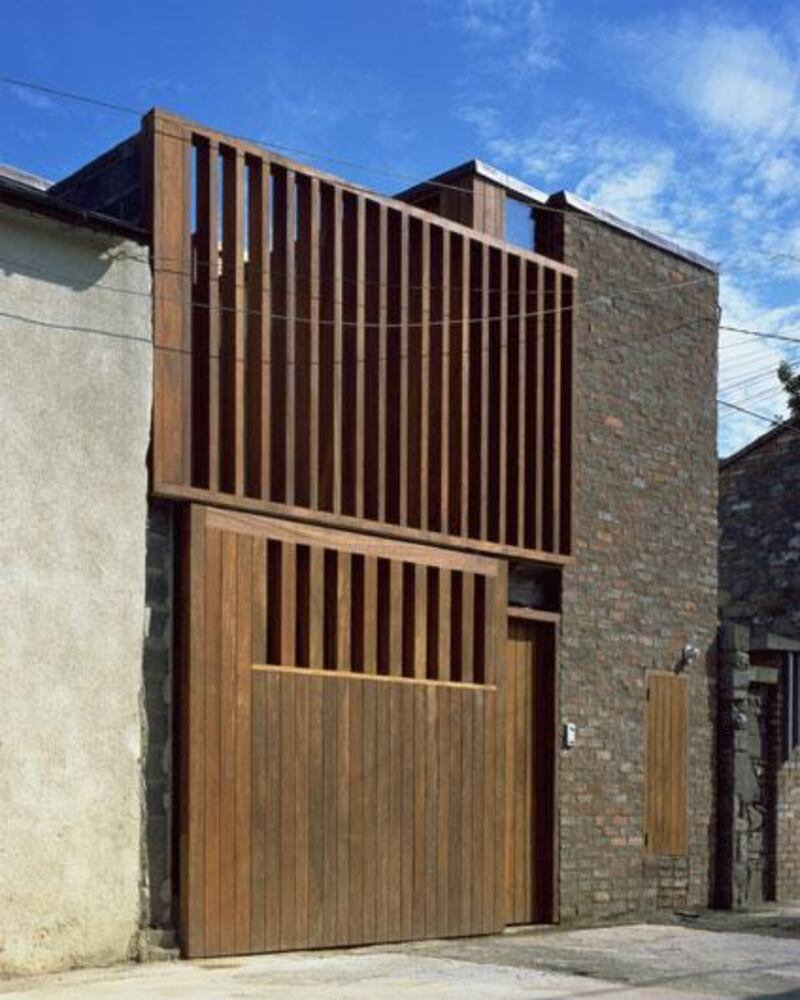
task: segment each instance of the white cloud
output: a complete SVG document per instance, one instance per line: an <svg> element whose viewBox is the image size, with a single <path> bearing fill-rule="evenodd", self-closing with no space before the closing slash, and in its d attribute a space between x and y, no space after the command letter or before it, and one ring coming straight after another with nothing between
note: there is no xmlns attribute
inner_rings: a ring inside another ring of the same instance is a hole
<svg viewBox="0 0 800 1000"><path fill-rule="evenodd" d="M453 22L471 41L474 45L486 53L491 47L498 47L500 57L507 73L518 79L531 73L552 69L559 64L559 60L553 27L556 23L549 0L456 0L451 5Z"/></svg>
<svg viewBox="0 0 800 1000"><path fill-rule="evenodd" d="M692 16L681 19L673 29L659 21L626 33L624 39L648 71L653 93L661 99L665 96L679 105L703 126L740 137L797 135L800 101L798 86L797 54L786 35L776 36L758 26L727 23L716 17L709 19Z"/></svg>

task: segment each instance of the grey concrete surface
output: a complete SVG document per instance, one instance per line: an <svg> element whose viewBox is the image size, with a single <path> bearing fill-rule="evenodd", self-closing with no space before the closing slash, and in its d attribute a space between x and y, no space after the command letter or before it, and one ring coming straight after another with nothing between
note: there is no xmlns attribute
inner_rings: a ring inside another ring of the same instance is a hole
<svg viewBox="0 0 800 1000"><path fill-rule="evenodd" d="M26 972L124 960L138 925L140 827L141 661L144 618L146 471L152 371L150 273L146 248L115 236L89 232L6 207L0 211L0 556L0 803L0 972Z"/></svg>
<svg viewBox="0 0 800 1000"><path fill-rule="evenodd" d="M530 1000L534 998L607 998L613 1000L686 1000L690 997L718 1000L733 998L800 998L800 938L794 935L775 938L758 934L713 931L680 926L634 925L565 932L522 932L487 938L313 953L119 967L102 971L84 971L0 984L3 1000L161 1000L268 1000L290 997L294 1000L393 1000L402 996L492 1000Z"/></svg>

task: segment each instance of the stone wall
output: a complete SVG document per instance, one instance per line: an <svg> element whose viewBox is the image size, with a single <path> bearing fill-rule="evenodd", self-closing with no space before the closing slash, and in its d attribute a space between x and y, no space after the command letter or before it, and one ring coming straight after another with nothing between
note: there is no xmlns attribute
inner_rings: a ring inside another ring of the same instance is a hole
<svg viewBox="0 0 800 1000"><path fill-rule="evenodd" d="M125 239L59 223L24 211L2 208L0 212L0 308L5 315L0 332L0 467L0 554L0 671L4 680L0 711L0 881L0 973L29 972L123 960L135 946L139 918L141 737L140 701L145 579L145 530L152 371L150 272L147 248Z"/></svg>
<svg viewBox="0 0 800 1000"><path fill-rule="evenodd" d="M727 619L765 628L776 634L800 640L800 447L800 426L787 425L783 428L770 431L735 457L720 463L720 548L719 552L720 604Z"/></svg>
<svg viewBox="0 0 800 1000"><path fill-rule="evenodd" d="M715 274L611 227L573 214L563 217L550 214L536 226L540 247L579 269L579 300L576 312L574 507L575 564L564 571L560 682L560 721L577 723L577 744L560 758L561 920L593 920L708 902L713 842L717 500L716 453L716 335L717 280ZM690 692L690 851L686 858L646 858L643 845L645 674L649 669L673 669L687 644L697 646L701 654L687 670Z"/></svg>
<svg viewBox="0 0 800 1000"><path fill-rule="evenodd" d="M720 464L720 548L719 561L721 613L727 621L744 623L758 630L800 641L800 458L800 425L788 424L770 431L738 453ZM775 785L776 858L775 891L778 900L800 899L800 750L795 750L786 761L780 760ZM776 709L778 725L782 725L782 709Z"/></svg>
<svg viewBox="0 0 800 1000"><path fill-rule="evenodd" d="M146 626L143 666L143 760L144 806L142 852L142 926L168 930L174 929L176 914L173 898L176 892L174 787L174 584L176 532L173 504L152 498L148 506L146 571Z"/></svg>

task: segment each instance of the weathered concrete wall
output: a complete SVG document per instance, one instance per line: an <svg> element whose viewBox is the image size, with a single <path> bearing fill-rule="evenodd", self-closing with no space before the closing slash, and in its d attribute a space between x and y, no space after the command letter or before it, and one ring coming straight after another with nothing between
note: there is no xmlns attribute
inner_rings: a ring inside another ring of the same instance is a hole
<svg viewBox="0 0 800 1000"><path fill-rule="evenodd" d="M564 572L560 686L560 721L578 724L575 748L560 754L561 915L563 920L594 919L708 902L713 833L716 592L716 328L717 282L714 274L607 226L571 215L563 221L550 215L539 230L545 247L579 269L579 301L573 320L576 338L574 496L575 563ZM646 858L643 845L646 670L674 668L687 642L701 651L689 668L689 855L683 858Z"/></svg>
<svg viewBox="0 0 800 1000"><path fill-rule="evenodd" d="M125 959L135 936L139 917L141 688L145 574L146 456L149 435L152 362L150 276L146 249L132 242L65 226L20 211L1 209L0 214L0 428L0 607L0 669L4 681L0 710L0 972L26 972Z"/></svg>

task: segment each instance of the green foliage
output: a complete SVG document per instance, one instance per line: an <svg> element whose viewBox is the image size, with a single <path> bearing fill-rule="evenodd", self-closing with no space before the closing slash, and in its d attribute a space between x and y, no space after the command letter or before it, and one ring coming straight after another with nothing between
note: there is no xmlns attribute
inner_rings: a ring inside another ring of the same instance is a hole
<svg viewBox="0 0 800 1000"><path fill-rule="evenodd" d="M777 376L787 394L790 411L793 417L800 417L800 372L794 372L791 366L787 361L782 360L777 370Z"/></svg>

